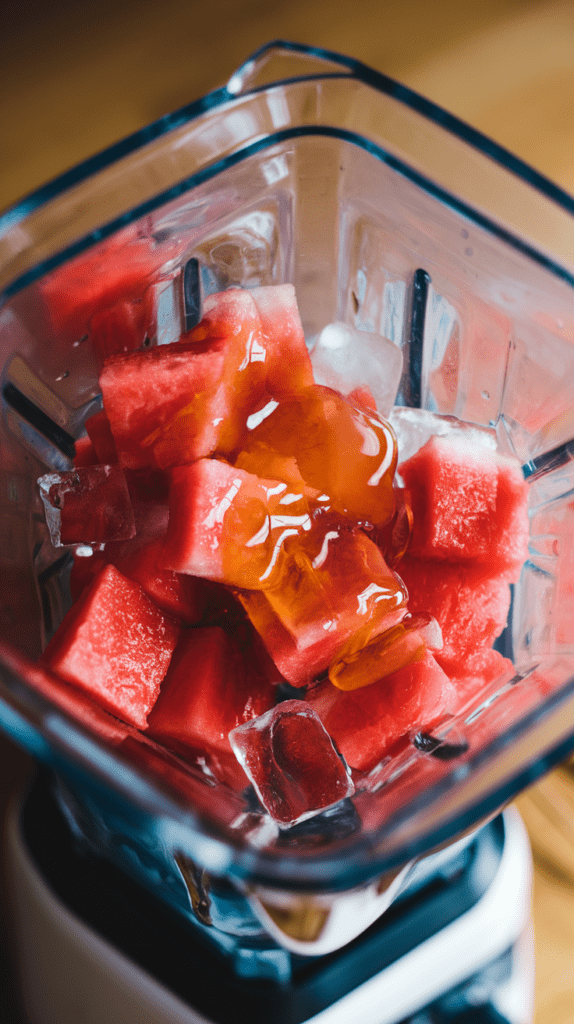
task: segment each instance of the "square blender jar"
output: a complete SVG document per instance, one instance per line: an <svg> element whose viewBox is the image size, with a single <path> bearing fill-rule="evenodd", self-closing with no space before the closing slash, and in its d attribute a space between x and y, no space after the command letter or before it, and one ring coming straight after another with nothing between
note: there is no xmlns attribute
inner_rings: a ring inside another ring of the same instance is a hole
<svg viewBox="0 0 574 1024"><path fill-rule="evenodd" d="M283 978L288 954L325 954L345 944L382 914L408 877L412 862L472 831L574 748L574 271L563 254L573 251L574 203L570 197L484 137L416 94L350 58L292 43L275 42L255 53L221 88L106 150L37 191L0 216L1 520L0 725L49 770L54 792L80 849L110 861L188 920L241 973ZM37 666L38 658L71 604L69 581L73 549L52 546L36 480L71 468L86 419L102 407L98 376L110 342L105 320L110 317L125 349L170 344L199 319L202 296L234 286L247 287L293 283L309 347L327 324L337 322L390 339L404 354L397 405L460 419L495 433L499 450L518 459L529 487L529 550L497 648L513 661L514 675L496 680L454 717L449 734L424 744L409 736L401 755L357 783L354 797L292 830L277 829L250 794L215 781L202 763L188 763L103 712L101 716ZM62 271L79 286L72 303L59 290ZM120 283L115 290L99 286L112 273Z"/></svg>

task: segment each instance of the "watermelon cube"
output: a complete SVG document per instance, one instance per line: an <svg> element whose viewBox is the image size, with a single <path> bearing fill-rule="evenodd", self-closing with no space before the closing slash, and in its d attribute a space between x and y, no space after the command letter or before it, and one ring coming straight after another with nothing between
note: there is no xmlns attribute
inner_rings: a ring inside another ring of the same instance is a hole
<svg viewBox="0 0 574 1024"><path fill-rule="evenodd" d="M237 758L251 781L263 805L274 820L282 827L289 827L310 817L352 795L355 789L349 771L334 747L318 716L306 701L286 700L263 715L235 728L230 734L230 741Z"/></svg>
<svg viewBox="0 0 574 1024"><path fill-rule="evenodd" d="M93 348L102 367L111 356L132 352L150 343L156 332L157 311L155 290L148 286L138 298L118 302L111 306L97 309L92 315L88 325L88 334Z"/></svg>
<svg viewBox="0 0 574 1024"><path fill-rule="evenodd" d="M102 464L112 465L118 462L117 453L113 436L107 415L103 409L89 417L85 422L85 428L97 454L97 461Z"/></svg>
<svg viewBox="0 0 574 1024"><path fill-rule="evenodd" d="M209 597L207 589L209 585L206 581L193 576L177 573L160 567L158 563L163 550L163 538L158 538L143 545L115 563L120 572L128 578L137 583L158 608L167 614L180 619L189 624L196 624L202 619Z"/></svg>
<svg viewBox="0 0 574 1024"><path fill-rule="evenodd" d="M177 343L113 358L105 366L100 376L104 407L114 439L120 464L124 467L133 468L144 466L164 467L193 460L211 453L215 448L219 433L218 426L230 412L229 401L220 387L224 364L224 354L221 343L199 342L190 346Z"/></svg>
<svg viewBox="0 0 574 1024"><path fill-rule="evenodd" d="M138 585L127 579L111 565L106 565L69 611L45 651L42 660L53 672L86 692L97 703L125 722L143 728L159 693L160 685L167 671L179 634L179 627L157 609Z"/></svg>
<svg viewBox="0 0 574 1024"><path fill-rule="evenodd" d="M145 293L167 255L160 247L155 248L150 239L139 237L131 225L126 230L99 244L43 278L39 283L39 292L43 307L45 333L74 342L89 334L94 350L101 360L113 352L133 350L141 345L147 333L154 332L153 322L154 312Z"/></svg>
<svg viewBox="0 0 574 1024"><path fill-rule="evenodd" d="M185 753L214 749L226 753L230 752L228 733L237 726L264 712L274 704L275 690L263 673L246 661L239 645L219 626L196 628L183 632L155 705L148 719L148 734L172 749Z"/></svg>
<svg viewBox="0 0 574 1024"><path fill-rule="evenodd" d="M228 456L238 445L249 415L265 393L268 356L258 311L250 292L235 287L224 292L211 295L205 301L202 320L199 324L181 337L179 344L188 346L210 344L221 347L223 352L223 365L219 386L221 393L220 401L226 408L225 416L217 418L217 451ZM165 423L156 444L156 456L162 465L177 465L190 460L180 457L176 461L170 453L166 462L166 453L185 444L185 435L190 428L195 429L189 421L186 407Z"/></svg>
<svg viewBox="0 0 574 1024"><path fill-rule="evenodd" d="M165 568L248 589L265 589L273 584L282 563L283 546L287 539L309 530L312 526L307 501L303 495L292 491L281 481L262 479L216 459L201 459L190 465L176 467L171 471L170 514L162 561Z"/></svg>
<svg viewBox="0 0 574 1024"><path fill-rule="evenodd" d="M266 389L275 398L280 398L314 384L312 365L306 345L295 294L295 290L292 284L257 287L249 291L255 303L259 314L266 352Z"/></svg>
<svg viewBox="0 0 574 1024"><path fill-rule="evenodd" d="M411 496L414 523L409 552L419 558L477 561L488 564L495 573L507 565L514 570L526 559L527 527L527 487L517 461L499 455L486 444L479 444L471 439L433 436L416 454L398 467Z"/></svg>
<svg viewBox="0 0 574 1024"><path fill-rule="evenodd" d="M456 691L448 676L428 651L421 660L408 664L393 674L363 688L347 691L338 690L328 680L317 685L308 692L307 699L317 713L340 752L350 766L361 771L369 770L392 751L401 740L422 730L429 731L456 703Z"/></svg>
<svg viewBox="0 0 574 1024"><path fill-rule="evenodd" d="M91 736L95 735L101 740L115 747L119 746L130 735L140 736L132 727L102 708L100 703L91 699L88 695L59 677L42 664L36 665L29 662L19 650L2 642L2 661L14 674L24 678L45 698L59 708L73 719L80 722Z"/></svg>
<svg viewBox="0 0 574 1024"><path fill-rule="evenodd" d="M89 437L81 437L76 440L74 445L75 449L75 453L73 462L76 468L80 468L97 465L100 460L93 444Z"/></svg>
<svg viewBox="0 0 574 1024"><path fill-rule="evenodd" d="M39 479L40 492L46 511L46 517L54 546L97 543L129 539L135 535L135 521L126 480L119 466L108 466L94 465L59 474L48 474Z"/></svg>
<svg viewBox="0 0 574 1024"><path fill-rule="evenodd" d="M45 319L48 330L55 336L74 339L85 334L88 322L97 310L108 308L121 301L138 301L168 254L162 247L156 247L150 238L138 237L137 227L131 225L43 277L38 287L44 304Z"/></svg>
<svg viewBox="0 0 574 1024"><path fill-rule="evenodd" d="M483 648L490 647L506 625L510 604L510 590L506 572L491 574L488 567L483 565L418 559L406 554L399 565L400 575L408 591L408 608L414 614L428 614L436 619L442 631L443 647L436 655L437 660L450 673L462 675L468 658Z"/></svg>
<svg viewBox="0 0 574 1024"><path fill-rule="evenodd" d="M350 530L344 519L331 515L326 515L316 519L306 538L293 538L293 543L287 542L284 567L274 586L263 593L239 592L239 598L270 655L282 674L295 686L303 685L328 668L341 648L354 636L362 647L373 637L397 624L406 613L406 592L401 582L386 564L378 548L363 532Z"/></svg>
<svg viewBox="0 0 574 1024"><path fill-rule="evenodd" d="M471 698L480 695L494 684L502 685L515 677L515 670L512 662L497 651L491 648L482 648L470 656L466 662L457 666L448 673L456 689L459 702L461 708Z"/></svg>

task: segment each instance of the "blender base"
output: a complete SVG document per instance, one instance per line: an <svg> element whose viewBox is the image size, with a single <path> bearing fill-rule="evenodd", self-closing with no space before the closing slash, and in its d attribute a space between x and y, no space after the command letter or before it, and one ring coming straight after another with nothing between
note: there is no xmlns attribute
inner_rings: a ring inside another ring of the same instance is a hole
<svg viewBox="0 0 574 1024"><path fill-rule="evenodd" d="M263 1012L260 1021L272 1019L279 1024L345 1024L360 1020L362 1024L450 1024L528 1024L532 1021L534 978L532 930L530 922L531 857L527 836L517 812L510 809L480 832L472 870L491 871L484 891L474 904L421 942L413 935L409 950L389 963L387 950L383 970L372 955L374 932L384 948L385 931L391 944L398 931L415 927L428 900L428 884L393 910L392 929L387 914L353 943L372 964L372 976L354 987L351 977L345 995L336 998L341 985L333 984L334 1002L318 1010L310 1000L308 1016L299 1000L294 1017L288 983L269 997L278 1000L275 1010ZM211 1013L209 992L202 992L198 1008L163 982L161 968L166 938L153 927L145 938L154 949L158 967L157 976L136 960L119 933L111 939L83 915L45 876L41 852L57 840L42 827L41 840L32 853L23 824L31 797L14 802L6 823L7 865L15 938L15 963L22 1003L28 1024L174 1024L219 1024L227 1018L221 1015L221 991L215 993ZM339 952L312 962L312 971L328 985L340 971L349 971L349 946ZM215 977L236 988L231 1018L243 1016L238 1000L243 986L246 1012L252 998L247 983L226 979L227 964L214 961ZM492 863L493 838L498 842L497 862L493 870ZM447 903L456 902L455 887L445 895ZM115 894L112 890L103 902L113 908ZM194 942L190 940L189 965L194 963ZM255 1024L260 1024L251 1007L246 1015ZM141 907L134 926L141 932ZM490 832L482 854L480 838ZM94 877L78 880L90 887ZM76 869L82 876L81 858Z"/></svg>

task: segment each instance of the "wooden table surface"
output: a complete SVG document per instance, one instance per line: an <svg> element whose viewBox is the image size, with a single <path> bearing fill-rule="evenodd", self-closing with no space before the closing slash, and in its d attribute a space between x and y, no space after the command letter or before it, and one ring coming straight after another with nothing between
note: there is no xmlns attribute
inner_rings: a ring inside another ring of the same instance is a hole
<svg viewBox="0 0 574 1024"><path fill-rule="evenodd" d="M345 52L406 83L492 137L574 194L574 3L524 0L478 0L470 6L454 0L355 0L351 3L338 0L212 0L201 4L194 0L78 2L69 0L43 4L32 1L2 6L0 17L0 208L4 208L35 187L89 155L223 82L250 52L269 39L281 37ZM531 835L535 856L534 912L537 964L536 1024L572 1024L574 1018L574 801L570 773L562 769L517 801ZM0 740L3 800L26 771L27 763L7 742Z"/></svg>

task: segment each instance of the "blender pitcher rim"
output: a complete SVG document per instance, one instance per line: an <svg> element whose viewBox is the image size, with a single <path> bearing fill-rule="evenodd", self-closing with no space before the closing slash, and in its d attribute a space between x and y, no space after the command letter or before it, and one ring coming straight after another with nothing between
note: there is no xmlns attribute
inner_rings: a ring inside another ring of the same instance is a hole
<svg viewBox="0 0 574 1024"><path fill-rule="evenodd" d="M273 88L307 81L342 78L362 83L397 101L499 165L574 217L574 197L524 161L463 120L409 87L355 59L328 49L276 38L257 49L232 73L226 84L215 89L104 148L29 193L0 213L0 239L27 217L67 191L170 132L194 121L203 113ZM217 161L204 165L197 174L188 177L89 233L9 283L3 290L3 301L49 270L142 216L197 184L218 173L247 154L249 147L242 146L239 150ZM337 64L343 69L340 73L316 73L273 80L243 92L229 88L245 69L264 61L274 51L284 51ZM463 213L490 231L502 232L505 239L574 287L574 273L558 262L499 226L468 204L461 203ZM459 206L454 195L436 185L438 199ZM260 148L282 139L273 133L250 145ZM309 135L316 131L323 126L308 126ZM298 129L292 128L293 135L303 134Z"/></svg>

